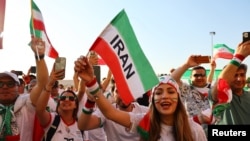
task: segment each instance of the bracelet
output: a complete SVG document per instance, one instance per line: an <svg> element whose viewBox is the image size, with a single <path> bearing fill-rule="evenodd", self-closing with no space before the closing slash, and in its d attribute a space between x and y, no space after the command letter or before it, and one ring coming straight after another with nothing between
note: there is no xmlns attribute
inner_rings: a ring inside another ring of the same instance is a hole
<svg viewBox="0 0 250 141"><path fill-rule="evenodd" d="M45 55L43 54L38 56L36 55L35 54L35 59L38 60L44 59Z"/></svg>

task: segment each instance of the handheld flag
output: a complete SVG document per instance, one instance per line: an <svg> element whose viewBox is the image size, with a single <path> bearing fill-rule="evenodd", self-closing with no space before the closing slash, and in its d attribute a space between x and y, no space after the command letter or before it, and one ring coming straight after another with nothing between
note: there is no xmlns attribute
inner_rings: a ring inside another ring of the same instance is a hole
<svg viewBox="0 0 250 141"><path fill-rule="evenodd" d="M145 56L138 42L134 32L127 16L125 10L122 10L111 22L104 30L99 36L91 47L90 50L97 52L106 63L112 72L116 83L117 88L122 99L124 103L129 103L142 95L158 83L159 81L151 65Z"/></svg>
<svg viewBox="0 0 250 141"><path fill-rule="evenodd" d="M43 19L42 14L40 10L37 6L33 0L31 0L31 12L30 29L30 34L35 37L42 38L44 42L45 40L45 51L46 55L52 58L57 58L59 56L58 53L53 46L50 41L47 35Z"/></svg>
<svg viewBox="0 0 250 141"><path fill-rule="evenodd" d="M213 55L214 59L220 58L227 59L231 59L233 58L234 50L234 49L229 48L227 45L223 44L216 44L216 46L215 44L213 48L214 52L213 50L214 54Z"/></svg>
<svg viewBox="0 0 250 141"><path fill-rule="evenodd" d="M3 36L4 26L5 12L6 0L0 0L0 49L4 48L3 47L2 43L3 41Z"/></svg>

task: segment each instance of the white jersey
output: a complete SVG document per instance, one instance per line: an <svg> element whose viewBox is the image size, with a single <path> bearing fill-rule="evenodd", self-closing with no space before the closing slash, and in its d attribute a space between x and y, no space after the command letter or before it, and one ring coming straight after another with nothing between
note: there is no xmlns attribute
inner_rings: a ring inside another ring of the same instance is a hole
<svg viewBox="0 0 250 141"><path fill-rule="evenodd" d="M73 124L69 125L68 125L61 119L60 118L60 122L55 133L54 134L51 140L52 141L82 141L84 140L84 135L82 135L82 132L78 129L77 122L76 120ZM56 113L51 113L51 120L49 124L44 130L46 135L55 118Z"/></svg>
<svg viewBox="0 0 250 141"><path fill-rule="evenodd" d="M30 99L30 95L28 94L21 94L23 95L19 95L15 102L14 107L14 113L12 117L12 122L13 120L15 121L11 126L13 130L13 135L21 134L20 135L20 141L32 141L33 132L34 124L30 121L34 121L35 109L35 108L32 104ZM2 122L3 118L0 114L0 125L2 125ZM14 124L15 123L17 124Z"/></svg>
<svg viewBox="0 0 250 141"><path fill-rule="evenodd" d="M103 125L104 130L106 133L107 137L107 141L130 141L138 140L140 139L140 135L136 132L131 132L127 131L125 127L110 120L106 119L102 113L101 113L99 109L92 114L94 114L101 118L101 121ZM130 113L145 113L147 112L149 108L145 106L139 105L139 104L135 102L131 104L135 105L134 106L133 111ZM115 107L116 107L116 104L111 104Z"/></svg>
<svg viewBox="0 0 250 141"><path fill-rule="evenodd" d="M194 140L195 141L207 141L207 138L205 133L202 127L202 126L195 122L194 122L192 118L189 118L189 122L191 130ZM159 137L158 141L175 141L174 135L173 126L169 126L164 124L161 124L161 128L162 128L160 135L160 139ZM132 124L132 129L131 127L130 132L138 133L137 130L137 126L138 126L140 121L141 121L145 114L142 114L130 113L130 120Z"/></svg>

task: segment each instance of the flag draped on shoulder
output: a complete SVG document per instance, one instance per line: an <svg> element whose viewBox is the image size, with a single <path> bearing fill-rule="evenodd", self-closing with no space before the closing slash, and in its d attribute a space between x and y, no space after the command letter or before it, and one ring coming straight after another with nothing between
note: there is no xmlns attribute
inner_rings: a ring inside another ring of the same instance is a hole
<svg viewBox="0 0 250 141"><path fill-rule="evenodd" d="M46 32L45 26L44 23L42 14L40 10L33 0L31 0L31 13L30 28L30 32L31 36L35 37L42 38L43 41L45 41L45 51L46 55L52 58L57 58L59 56L58 53L53 46L50 41Z"/></svg>
<svg viewBox="0 0 250 141"><path fill-rule="evenodd" d="M3 43L2 45L3 41L3 36L4 26L5 12L6 0L0 0L0 49L4 48L3 47Z"/></svg>
<svg viewBox="0 0 250 141"><path fill-rule="evenodd" d="M213 51L213 55L214 59L220 58L227 59L231 59L233 58L234 50L234 49L229 48L227 45L223 44L216 44L215 46L214 44Z"/></svg>
<svg viewBox="0 0 250 141"><path fill-rule="evenodd" d="M144 54L138 42L134 32L124 9L111 21L111 22L104 30L99 36L91 47L90 50L97 52L106 63L110 69L114 77L117 88L121 97L125 103L129 103L137 98L141 96L149 90L159 82L159 81L150 63Z"/></svg>

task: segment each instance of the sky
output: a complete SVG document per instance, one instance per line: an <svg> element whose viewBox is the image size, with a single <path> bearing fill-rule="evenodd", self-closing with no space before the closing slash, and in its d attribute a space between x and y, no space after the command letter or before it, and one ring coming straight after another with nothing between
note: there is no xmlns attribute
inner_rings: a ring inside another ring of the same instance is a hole
<svg viewBox="0 0 250 141"><path fill-rule="evenodd" d="M125 10L141 47L145 55L151 64L156 74L164 73L168 73L172 68L176 68L184 64L187 59L190 55L212 55L212 44L222 43L234 49L242 40L242 32L250 31L250 20L249 16L250 0L208 0L204 1L192 0L122 0L34 0L42 13L47 33L50 40L54 47L58 52L60 56L67 58L65 81L73 78L74 62L80 55L86 55L89 49L99 35L115 16L123 9ZM20 70L27 74L29 67L35 65L34 54L28 45L31 38L29 28L30 12L30 0L7 0L6 5L3 44L3 49L0 50L0 71ZM218 59L216 68L220 69L230 61L223 59ZM53 58L45 57L50 72L54 62ZM108 66L101 66L101 73L102 77L106 77ZM244 63L250 64L250 57L244 60ZM213 37L209 33L213 31L217 33ZM209 69L209 64L202 64L205 68ZM248 76L250 76L249 70Z"/></svg>

